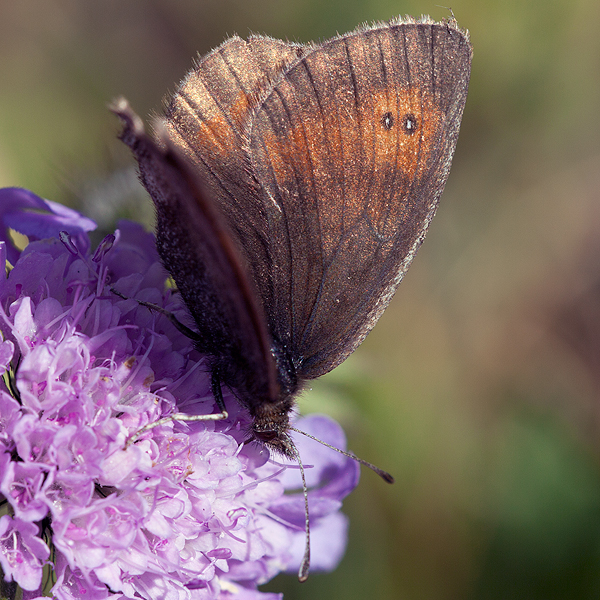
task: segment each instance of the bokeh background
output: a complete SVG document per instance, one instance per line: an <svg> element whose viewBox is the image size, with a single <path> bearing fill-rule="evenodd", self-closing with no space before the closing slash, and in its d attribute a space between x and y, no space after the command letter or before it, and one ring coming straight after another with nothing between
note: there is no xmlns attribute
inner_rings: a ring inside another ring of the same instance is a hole
<svg viewBox="0 0 600 600"><path fill-rule="evenodd" d="M303 412L327 411L344 423L354 452L392 472L398 482L390 487L366 470L359 487L344 503L351 520L348 553L336 573L312 575L305 585L282 575L264 589L285 592L286 599L375 599L380 600L593 599L600 597L600 106L600 3L596 0L531 0L525 1L453 0L452 9L461 26L470 29L474 52L471 84L454 164L440 208L425 243L387 312L362 346L346 363L318 382L302 401ZM25 186L42 196L78 207L110 229L117 217L129 216L152 224L151 205L137 185L132 159L115 137L119 125L105 107L111 99L123 93L142 116L160 109L162 96L184 76L197 52L205 53L230 34L256 32L303 42L331 37L366 21L386 20L397 14L448 16L448 10L425 0L0 0L0 186Z"/></svg>

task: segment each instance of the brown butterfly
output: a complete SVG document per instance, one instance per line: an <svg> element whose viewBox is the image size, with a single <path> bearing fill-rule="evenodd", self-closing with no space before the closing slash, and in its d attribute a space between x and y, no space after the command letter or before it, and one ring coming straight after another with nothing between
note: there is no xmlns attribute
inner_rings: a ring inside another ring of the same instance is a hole
<svg viewBox="0 0 600 600"><path fill-rule="evenodd" d="M460 30L454 19L438 23L427 19L399 19L354 31L319 44L299 45L256 35L245 41L235 36L202 58L180 86L156 127L158 143L144 133L142 122L122 100L113 107L125 125L121 136L138 160L141 180L154 201L157 215L157 248L197 325L197 348L209 357L214 396L225 415L221 385L226 385L253 416L252 437L279 453L299 459L289 435L289 415L304 384L338 366L361 343L385 309L424 238L447 180L466 99L472 53L467 33Z"/></svg>

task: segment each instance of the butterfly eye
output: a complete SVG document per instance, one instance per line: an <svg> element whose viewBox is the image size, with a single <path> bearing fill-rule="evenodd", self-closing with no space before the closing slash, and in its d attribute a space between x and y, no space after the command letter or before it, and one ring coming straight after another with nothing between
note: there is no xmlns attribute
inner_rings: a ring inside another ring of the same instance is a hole
<svg viewBox="0 0 600 600"><path fill-rule="evenodd" d="M386 130L391 130L394 124L394 118L391 112L387 112L381 117L381 122L383 126Z"/></svg>
<svg viewBox="0 0 600 600"><path fill-rule="evenodd" d="M409 113L404 116L402 124L404 132L408 135L413 135L417 130L419 126L417 118L412 114Z"/></svg>

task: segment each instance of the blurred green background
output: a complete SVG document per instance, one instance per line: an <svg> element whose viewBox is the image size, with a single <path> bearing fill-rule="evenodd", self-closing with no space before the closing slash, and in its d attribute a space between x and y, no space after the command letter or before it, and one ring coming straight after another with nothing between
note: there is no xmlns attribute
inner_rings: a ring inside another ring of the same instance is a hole
<svg viewBox="0 0 600 600"><path fill-rule="evenodd" d="M460 25L470 30L474 51L471 85L452 173L428 238L387 312L359 350L341 367L315 384L302 402L303 411L327 411L343 422L354 452L392 472L398 482L390 487L366 470L359 487L344 505L352 521L347 555L336 573L311 576L306 584L281 576L265 587L293 599L445 600L450 599L596 599L600 597L600 72L599 0L453 1L451 6ZM151 207L136 182L132 159L115 137L119 126L105 104L122 93L142 116L160 109L162 96L184 76L197 52L205 53L230 34L256 32L306 43L350 30L361 22L428 13L438 21L449 13L432 2L376 0L125 0L0 0L0 186L22 185L47 198L77 206L109 228L117 215L152 221Z"/></svg>

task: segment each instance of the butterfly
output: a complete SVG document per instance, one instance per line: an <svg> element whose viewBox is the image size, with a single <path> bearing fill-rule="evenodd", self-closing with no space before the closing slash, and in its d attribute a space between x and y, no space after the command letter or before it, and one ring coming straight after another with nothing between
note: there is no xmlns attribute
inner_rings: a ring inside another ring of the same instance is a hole
<svg viewBox="0 0 600 600"><path fill-rule="evenodd" d="M460 30L454 18L440 22L398 18L314 44L302 45L260 36L232 37L197 62L168 103L152 137L145 133L143 123L122 99L112 108L123 120L122 140L131 148L139 164L140 178L155 204L157 249L196 324L196 347L208 357L214 397L223 411L222 386L229 388L253 418L251 436L275 452L300 460L288 432L296 398L307 382L330 371L346 359L365 338L387 306L425 236L448 177L467 95L472 54L468 33Z"/></svg>

